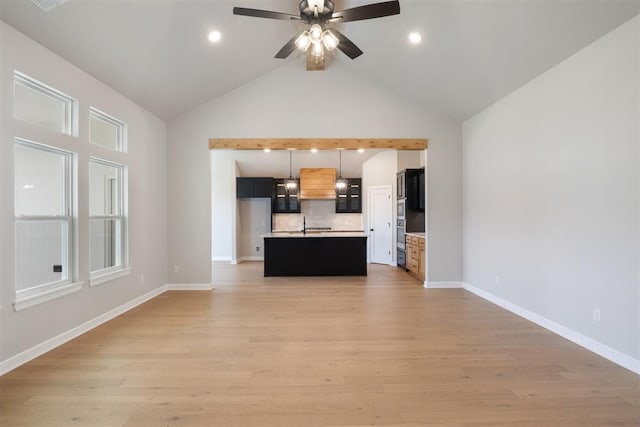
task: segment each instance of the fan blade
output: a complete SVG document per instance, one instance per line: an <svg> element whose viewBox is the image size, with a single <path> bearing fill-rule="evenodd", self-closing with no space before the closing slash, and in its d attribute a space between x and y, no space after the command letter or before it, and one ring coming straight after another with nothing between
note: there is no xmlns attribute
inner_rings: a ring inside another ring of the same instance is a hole
<svg viewBox="0 0 640 427"><path fill-rule="evenodd" d="M386 2L376 3L334 12L328 22L348 22L355 21L378 18L398 14L400 13L400 8L399 1L388 1Z"/></svg>
<svg viewBox="0 0 640 427"><path fill-rule="evenodd" d="M270 11L257 9L244 8L240 7L233 7L233 15L238 15L254 17L271 19L286 20L301 20L300 16L279 12Z"/></svg>
<svg viewBox="0 0 640 427"><path fill-rule="evenodd" d="M282 59L284 59L288 57L292 52L296 50L295 40L297 39L299 35L296 35L291 39L276 53L275 58Z"/></svg>
<svg viewBox="0 0 640 427"><path fill-rule="evenodd" d="M352 59L354 59L363 54L363 51L358 48L354 43L343 34L335 29L331 27L330 31L335 34L339 41L337 48L339 49L349 57Z"/></svg>

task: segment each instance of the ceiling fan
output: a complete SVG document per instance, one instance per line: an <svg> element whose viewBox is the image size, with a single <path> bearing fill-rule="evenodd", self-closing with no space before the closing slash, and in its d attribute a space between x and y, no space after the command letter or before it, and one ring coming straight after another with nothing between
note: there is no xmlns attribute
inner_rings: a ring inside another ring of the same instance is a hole
<svg viewBox="0 0 640 427"><path fill-rule="evenodd" d="M233 14L261 18L295 21L304 21L309 27L289 40L276 54L275 58L284 59L297 49L307 53L307 69L324 69L324 50L331 51L337 48L350 58L355 59L363 53L352 41L339 31L332 27L332 24L364 20L390 16L400 13L399 1L388 1L360 6L335 12L334 2L330 0L302 0L299 4L299 15L272 11L239 7L233 7Z"/></svg>

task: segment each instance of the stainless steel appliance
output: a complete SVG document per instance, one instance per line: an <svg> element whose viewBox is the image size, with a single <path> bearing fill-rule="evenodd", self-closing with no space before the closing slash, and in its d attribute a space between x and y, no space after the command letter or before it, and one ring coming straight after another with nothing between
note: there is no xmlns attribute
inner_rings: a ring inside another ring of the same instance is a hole
<svg viewBox="0 0 640 427"><path fill-rule="evenodd" d="M404 218L398 218L397 221L396 233L397 239L397 255L396 253L397 264L399 267L406 268L405 245L405 241L406 223Z"/></svg>
<svg viewBox="0 0 640 427"><path fill-rule="evenodd" d="M397 202L397 218L400 219L405 219L406 213L406 204L405 199L398 199Z"/></svg>
<svg viewBox="0 0 640 427"><path fill-rule="evenodd" d="M397 249L397 265L402 268L406 269L406 257L405 250L403 249Z"/></svg>

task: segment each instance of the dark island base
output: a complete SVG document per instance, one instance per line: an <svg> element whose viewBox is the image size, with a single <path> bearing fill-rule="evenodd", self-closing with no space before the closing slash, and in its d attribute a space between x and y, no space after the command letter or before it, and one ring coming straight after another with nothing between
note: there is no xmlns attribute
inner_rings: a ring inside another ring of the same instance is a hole
<svg viewBox="0 0 640 427"><path fill-rule="evenodd" d="M288 238L284 237L270 238L265 237L264 254L264 276L367 276L366 249L366 237L298 237Z"/></svg>

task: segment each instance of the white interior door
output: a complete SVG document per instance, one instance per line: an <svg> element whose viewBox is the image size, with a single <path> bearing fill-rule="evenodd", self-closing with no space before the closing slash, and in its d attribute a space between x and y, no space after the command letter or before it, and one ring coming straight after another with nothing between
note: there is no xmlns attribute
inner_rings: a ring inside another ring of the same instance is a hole
<svg viewBox="0 0 640 427"><path fill-rule="evenodd" d="M393 215L392 192L391 186L374 186L368 188L369 235L369 247L370 263L392 264L392 260L393 242Z"/></svg>

